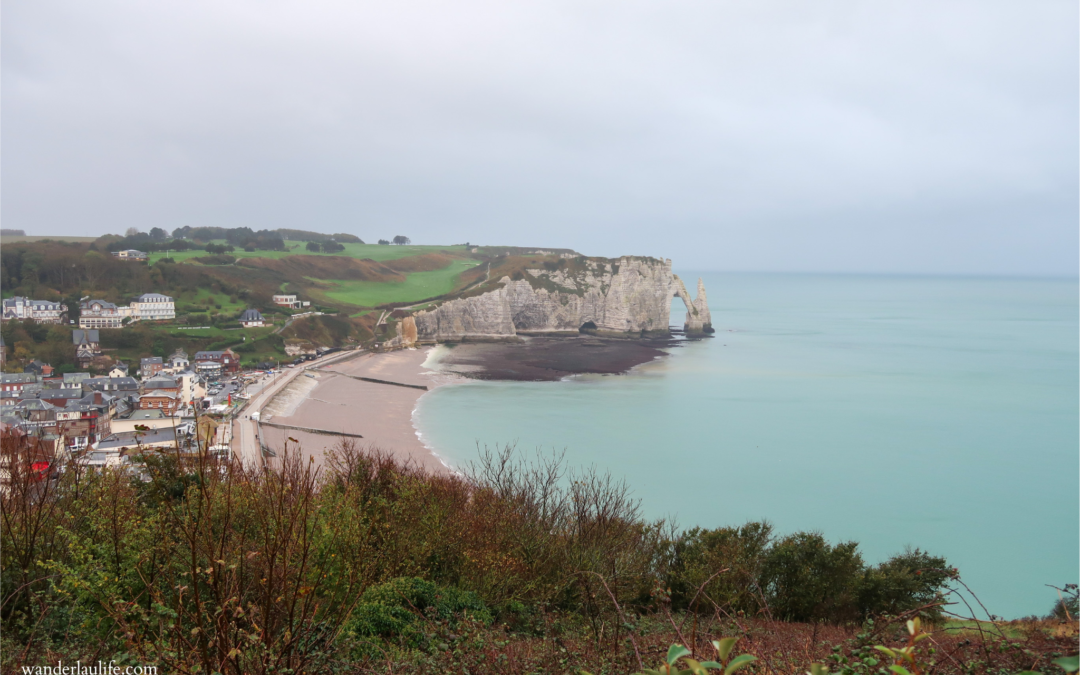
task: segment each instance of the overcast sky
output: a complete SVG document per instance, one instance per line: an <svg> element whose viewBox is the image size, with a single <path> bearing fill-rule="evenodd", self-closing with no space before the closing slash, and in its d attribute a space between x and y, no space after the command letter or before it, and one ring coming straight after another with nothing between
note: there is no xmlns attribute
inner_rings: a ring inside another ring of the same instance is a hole
<svg viewBox="0 0 1080 675"><path fill-rule="evenodd" d="M1078 272L1078 123L1078 11L1076 2L687 1L387 2L238 0L6 0L2 19L2 221L31 234L81 235L187 225L286 227L355 234L369 241L404 233L416 243L473 243L569 247L593 255L646 254L673 258L680 269L1073 275Z"/></svg>

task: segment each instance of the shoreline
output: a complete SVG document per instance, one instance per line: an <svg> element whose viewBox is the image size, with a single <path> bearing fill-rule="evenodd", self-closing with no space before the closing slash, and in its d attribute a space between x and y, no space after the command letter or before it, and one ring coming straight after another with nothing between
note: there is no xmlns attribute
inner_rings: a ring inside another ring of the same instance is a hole
<svg viewBox="0 0 1080 675"><path fill-rule="evenodd" d="M276 424L360 435L357 444L391 452L398 460L410 462L434 472L451 472L454 468L422 441L422 436L412 421L420 397L439 387L465 380L462 376L424 367L434 348L410 349L376 353L369 352L351 360L309 370L316 383L302 382L291 391L283 390L267 405L268 411L278 410L262 420ZM265 443L280 456L287 443L292 449L292 438L298 443L302 454L312 457L318 466L324 466L326 450L339 443L339 438L292 429L282 429L264 424L262 431Z"/></svg>
<svg viewBox="0 0 1080 675"><path fill-rule="evenodd" d="M358 444L389 451L397 458L436 472L457 472L456 468L427 442L415 419L422 397L442 386L478 381L562 381L589 374L624 374L666 356L676 341L610 341L587 337L579 340L574 338L528 338L526 344L504 345L474 344L439 345L386 352L367 352L357 357L309 370L311 377L297 377L267 402L264 423L361 435ZM262 433L265 444L279 454L294 439L304 455L312 456L319 467L324 465L325 451L338 443L341 438L263 424Z"/></svg>

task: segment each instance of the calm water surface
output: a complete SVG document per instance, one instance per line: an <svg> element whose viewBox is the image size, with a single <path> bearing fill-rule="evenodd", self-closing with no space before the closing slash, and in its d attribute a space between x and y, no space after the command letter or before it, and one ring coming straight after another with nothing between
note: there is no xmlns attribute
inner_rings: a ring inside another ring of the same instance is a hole
<svg viewBox="0 0 1080 675"><path fill-rule="evenodd" d="M596 466L630 482L648 517L676 517L680 525L714 527L768 518L780 533L819 529L831 540L857 539L868 562L877 562L911 544L947 557L993 613L1009 617L1048 612L1057 595L1043 584L1076 583L1080 564L1080 430L1078 284L1073 280L1046 280L704 273L717 337L672 349L669 356L622 376L585 377L552 383L477 382L435 390L421 400L414 419L426 442L453 465L476 458L476 445L516 442L520 448L565 448L571 463ZM674 310L671 323L681 325L683 316ZM686 273L688 285L699 275Z"/></svg>

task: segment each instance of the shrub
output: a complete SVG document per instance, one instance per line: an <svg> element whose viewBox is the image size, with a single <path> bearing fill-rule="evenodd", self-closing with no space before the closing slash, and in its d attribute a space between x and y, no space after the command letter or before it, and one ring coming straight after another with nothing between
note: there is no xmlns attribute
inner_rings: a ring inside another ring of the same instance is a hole
<svg viewBox="0 0 1080 675"><path fill-rule="evenodd" d="M694 528L682 534L673 544L673 561L669 572L668 587L672 589L672 603L675 608L711 613L717 604L729 612L740 611L755 612L761 608L758 583L765 557L772 539L772 526L766 522L752 522L740 527L727 527L710 530Z"/></svg>
<svg viewBox="0 0 1080 675"><path fill-rule="evenodd" d="M940 598L941 591L949 580L956 576L956 571L948 566L945 558L932 556L917 548L897 555L875 567L865 571L858 584L858 602L861 615L865 618L874 615L887 614L896 615L906 611L932 604ZM926 610L925 615L934 621L941 618L941 607Z"/></svg>
<svg viewBox="0 0 1080 675"><path fill-rule="evenodd" d="M760 582L774 616L782 620L803 622L824 621L837 623L856 620L858 616L858 585L864 565L856 542L842 542L834 546L830 545L819 532L801 532L783 538L770 549L764 560Z"/></svg>
<svg viewBox="0 0 1080 675"><path fill-rule="evenodd" d="M1080 613L1080 595L1077 584L1066 584L1062 590L1061 596L1054 604L1053 608L1046 618L1052 620L1065 621L1070 619L1075 621Z"/></svg>
<svg viewBox="0 0 1080 675"><path fill-rule="evenodd" d="M435 620L453 626L462 618L489 624L493 621L492 614L476 594L453 587L441 587L429 581L415 577L399 577L365 590L344 630L356 640L354 650L355 656L370 656L378 651L378 645L369 638L391 639L406 647L418 647L423 638L422 625L424 621Z"/></svg>

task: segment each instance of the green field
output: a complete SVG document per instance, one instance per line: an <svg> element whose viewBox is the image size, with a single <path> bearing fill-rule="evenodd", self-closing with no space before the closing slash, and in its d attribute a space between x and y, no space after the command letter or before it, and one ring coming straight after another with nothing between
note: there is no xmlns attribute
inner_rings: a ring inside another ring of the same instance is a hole
<svg viewBox="0 0 1080 675"><path fill-rule="evenodd" d="M311 292L314 297L323 296L330 301L363 307L371 307L391 303L404 305L448 293L453 290L461 273L480 263L467 260L456 260L444 269L409 274L404 282L392 283L348 280L332 280L336 287L332 289Z"/></svg>
<svg viewBox="0 0 1080 675"><path fill-rule="evenodd" d="M344 243L345 251L338 253L313 253L306 250L304 242L286 240L286 247L290 250L280 251L263 251L247 252L242 249L237 249L228 254L238 258L258 257L279 259L288 255L300 254L309 255L337 255L379 261L394 260L411 256L442 251L465 252L465 246L406 246ZM190 259L210 255L205 251L201 249L179 252L171 252L167 255L177 262L182 262ZM166 256L166 252L149 253L150 265ZM218 244L227 244L223 239L212 242Z"/></svg>

